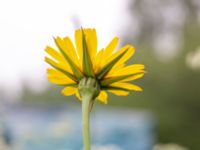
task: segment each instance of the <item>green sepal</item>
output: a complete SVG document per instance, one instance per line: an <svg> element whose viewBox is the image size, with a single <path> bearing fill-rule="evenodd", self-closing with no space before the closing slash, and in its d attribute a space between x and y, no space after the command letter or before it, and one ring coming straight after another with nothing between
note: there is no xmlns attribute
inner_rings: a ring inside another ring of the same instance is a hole
<svg viewBox="0 0 200 150"><path fill-rule="evenodd" d="M85 34L82 28L81 27L82 35L82 39L83 53L83 63L82 61L83 65L83 69L84 73L87 77L93 77L95 76L93 70L91 59L89 53L87 44Z"/></svg>
<svg viewBox="0 0 200 150"><path fill-rule="evenodd" d="M90 111L91 112L94 106L95 100L94 98L90 103L89 109Z"/></svg>
<svg viewBox="0 0 200 150"><path fill-rule="evenodd" d="M141 73L138 73L134 74L130 74L121 76L108 78L101 81L100 84L102 86L106 86L111 84L125 79L130 77L134 75L140 74Z"/></svg>
<svg viewBox="0 0 200 150"><path fill-rule="evenodd" d="M120 55L115 58L104 67L103 67L97 75L97 77L99 80L103 78L112 68L124 55L127 51L124 51L124 52L120 54Z"/></svg>
<svg viewBox="0 0 200 150"><path fill-rule="evenodd" d="M74 74L79 80L82 79L83 75L82 73L75 64L64 51L59 45L54 37L54 40L58 48L65 58L70 66Z"/></svg>
<svg viewBox="0 0 200 150"><path fill-rule="evenodd" d="M47 62L47 63L57 70L61 72L71 79L76 82L78 82L78 79L72 74L67 71L64 70L54 65Z"/></svg>
<svg viewBox="0 0 200 150"><path fill-rule="evenodd" d="M100 87L98 82L96 82L98 81L92 78L84 78L79 82L78 87L78 89L81 96L82 97L86 95L92 95L92 99L94 99L99 95L100 91Z"/></svg>

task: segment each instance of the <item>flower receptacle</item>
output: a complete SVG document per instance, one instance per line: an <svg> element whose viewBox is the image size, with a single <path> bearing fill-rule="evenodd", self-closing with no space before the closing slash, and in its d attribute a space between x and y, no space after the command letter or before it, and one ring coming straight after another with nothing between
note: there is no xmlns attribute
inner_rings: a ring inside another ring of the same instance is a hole
<svg viewBox="0 0 200 150"><path fill-rule="evenodd" d="M98 83L95 79L91 78L84 78L79 82L78 89L81 96L82 97L88 96L89 97L93 100L99 95L100 91L100 87Z"/></svg>

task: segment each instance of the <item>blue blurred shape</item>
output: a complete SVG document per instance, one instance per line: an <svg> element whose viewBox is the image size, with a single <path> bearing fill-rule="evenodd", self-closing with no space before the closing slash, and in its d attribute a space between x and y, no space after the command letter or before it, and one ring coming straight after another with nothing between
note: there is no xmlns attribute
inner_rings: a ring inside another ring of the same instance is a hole
<svg viewBox="0 0 200 150"><path fill-rule="evenodd" d="M21 108L10 109L6 116L6 120L13 132L13 146L21 150L82 150L82 140L81 117L81 113L80 109L76 108L68 108L64 107L60 108L29 108L19 107ZM124 109L97 109L91 114L91 134L92 144L93 150L149 150L152 148L155 139L154 134L154 122L153 118L149 112L141 111L136 111Z"/></svg>

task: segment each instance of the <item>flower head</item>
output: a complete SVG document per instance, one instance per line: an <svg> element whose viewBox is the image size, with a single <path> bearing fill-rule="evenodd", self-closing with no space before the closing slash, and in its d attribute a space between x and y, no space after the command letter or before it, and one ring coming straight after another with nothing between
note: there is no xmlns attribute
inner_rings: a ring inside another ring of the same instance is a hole
<svg viewBox="0 0 200 150"><path fill-rule="evenodd" d="M143 91L140 87L134 84L130 83L130 81L140 78L144 75L144 65L140 64L125 65L126 61L132 57L136 50L130 45L126 45L115 52L119 39L117 37L113 38L109 44L104 48L98 51L97 46L97 37L95 29L79 29L75 31L75 47L74 45L68 36L63 38L58 37L54 38L58 51L48 45L45 50L51 58L45 56L45 61L54 68L47 68L48 80L51 82L58 85L64 86L62 93L66 96L75 94L80 100L81 98L78 88L80 82L84 79L91 78L95 80L99 87L100 91L97 96L97 99L104 103L107 103L107 92L109 92L119 96L124 96L128 95L130 91Z"/></svg>

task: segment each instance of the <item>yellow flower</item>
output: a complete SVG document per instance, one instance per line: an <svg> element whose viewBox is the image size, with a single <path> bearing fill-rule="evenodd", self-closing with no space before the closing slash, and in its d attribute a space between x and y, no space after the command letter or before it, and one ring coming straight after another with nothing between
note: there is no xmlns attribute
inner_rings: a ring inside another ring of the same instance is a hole
<svg viewBox="0 0 200 150"><path fill-rule="evenodd" d="M106 104L107 102L107 92L109 92L119 96L124 96L128 95L130 91L143 91L140 87L134 84L130 83L130 81L140 78L144 75L144 65L138 64L126 65L125 62L132 57L136 50L130 45L126 45L115 52L119 39L117 37L113 38L109 44L104 48L98 51L97 46L97 37L95 29L79 29L75 31L75 47L74 45L68 36L62 38L58 37L54 38L58 51L48 45L45 50L51 58L45 56L45 61L54 68L47 68L48 80L51 82L58 85L64 86L62 93L66 96L75 94L80 100L81 98L78 91L78 85L81 79L86 78L92 78L96 80L99 84L100 92L97 99Z"/></svg>

